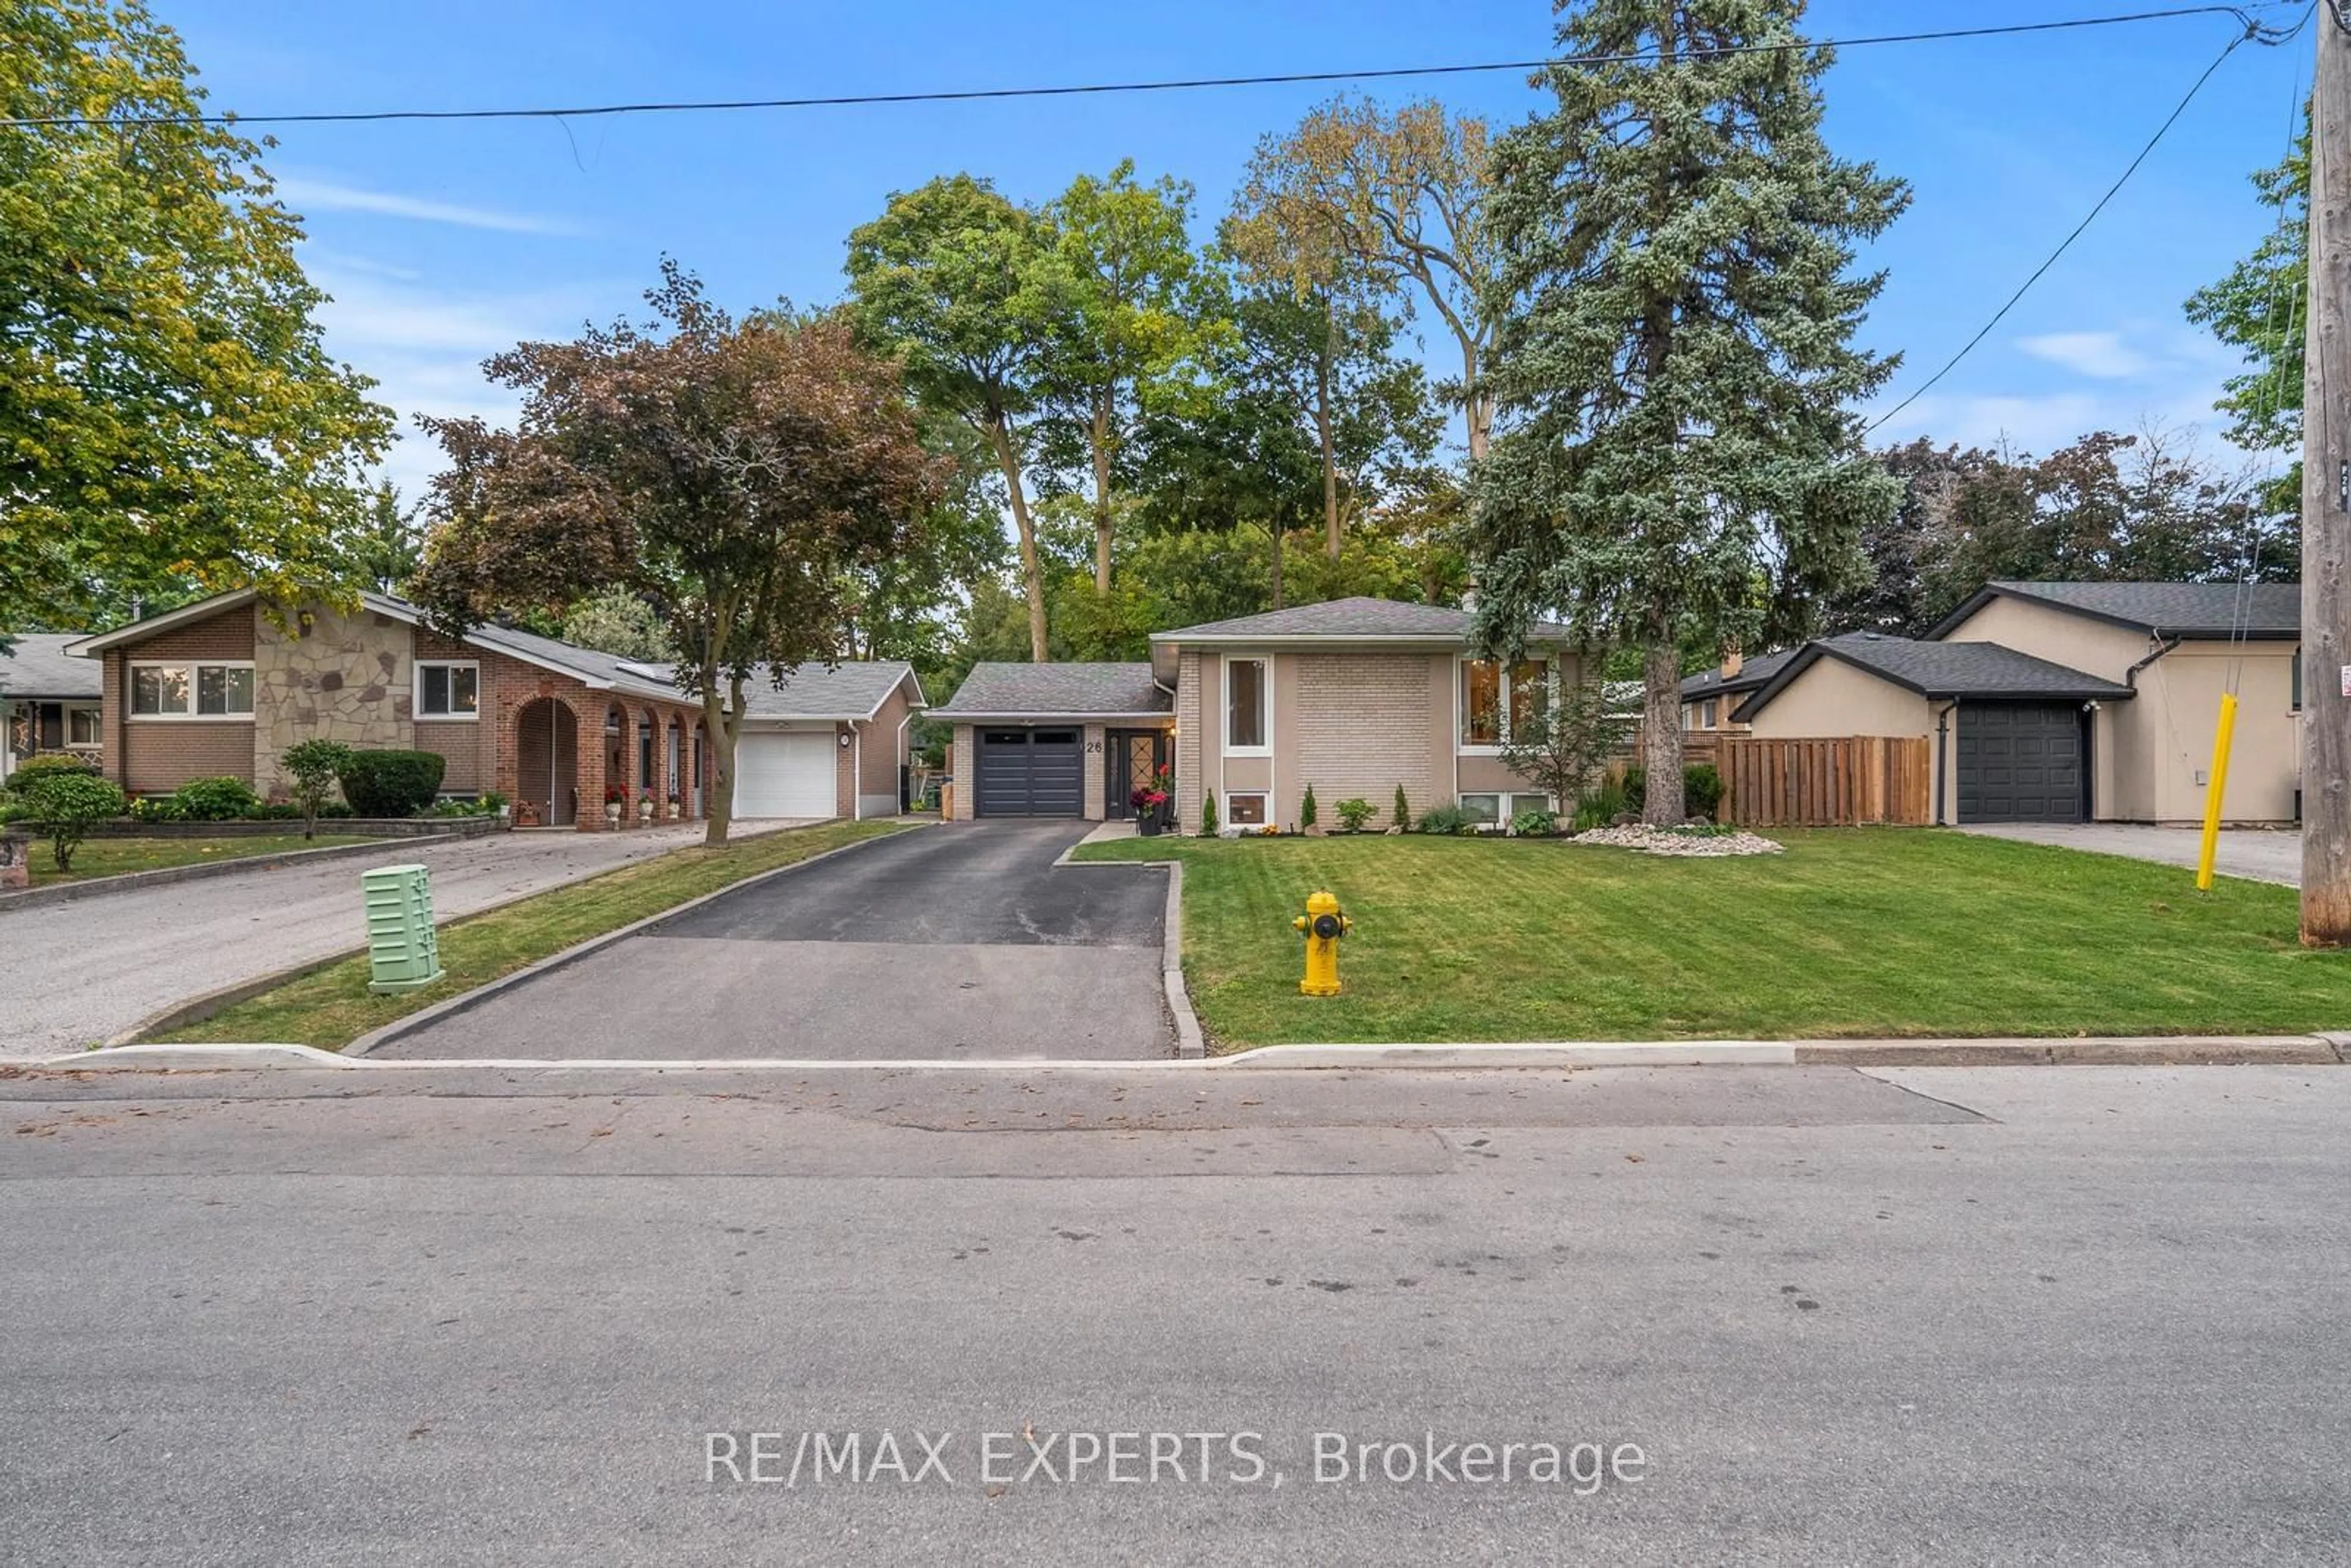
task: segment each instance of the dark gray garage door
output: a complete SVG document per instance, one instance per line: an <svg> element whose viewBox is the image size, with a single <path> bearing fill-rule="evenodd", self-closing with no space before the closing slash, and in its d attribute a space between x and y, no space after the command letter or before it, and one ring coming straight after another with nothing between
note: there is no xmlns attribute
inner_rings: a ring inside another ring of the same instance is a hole
<svg viewBox="0 0 2351 1568"><path fill-rule="evenodd" d="M2077 702L2048 704L2021 703L1961 704L1959 713L1958 758L1959 813L1960 822L2073 822L2084 820L2085 714Z"/></svg>
<svg viewBox="0 0 2351 1568"><path fill-rule="evenodd" d="M977 811L980 816L1079 816L1082 814L1082 765L1080 731L1073 729L982 729L978 737Z"/></svg>

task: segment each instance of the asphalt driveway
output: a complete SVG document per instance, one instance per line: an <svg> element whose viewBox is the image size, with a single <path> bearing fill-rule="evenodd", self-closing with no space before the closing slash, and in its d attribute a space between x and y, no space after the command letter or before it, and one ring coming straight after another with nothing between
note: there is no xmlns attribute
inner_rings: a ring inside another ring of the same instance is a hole
<svg viewBox="0 0 2351 1568"><path fill-rule="evenodd" d="M717 899L677 919L531 980L381 1049L381 1056L450 1059L1134 1059L1172 1055L1174 1042L1162 996L1165 872L1156 868L1054 867L1051 862L1092 824L1057 821L965 823L893 835Z"/></svg>
<svg viewBox="0 0 2351 1568"><path fill-rule="evenodd" d="M2117 823L2082 824L2001 824L1964 827L1960 831L1976 834L2074 849L2191 868L2199 863L2201 837L2200 829ZM2298 887L2301 874L2301 845L2298 829L2228 829L2220 832L2214 862L2219 874Z"/></svg>
<svg viewBox="0 0 2351 1568"><path fill-rule="evenodd" d="M0 1062L68 1052L120 1035L162 1012L219 989L355 949L367 940L358 879L370 864L423 863L428 869L436 915L444 921L702 841L700 823L610 833L515 832L459 841L385 840L381 857L264 863L220 876L18 909L0 908L0 973L9 980L12 1001L0 1007ZM738 836L782 824L737 823Z"/></svg>

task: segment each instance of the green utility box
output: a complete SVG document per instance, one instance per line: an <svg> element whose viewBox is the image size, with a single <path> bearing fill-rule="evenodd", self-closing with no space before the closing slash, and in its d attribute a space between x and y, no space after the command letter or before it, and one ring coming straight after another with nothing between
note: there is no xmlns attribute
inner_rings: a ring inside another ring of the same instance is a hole
<svg viewBox="0 0 2351 1568"><path fill-rule="evenodd" d="M371 967L371 991L380 995L414 990L441 977L436 936L426 867L413 864L376 868L362 873L361 880Z"/></svg>

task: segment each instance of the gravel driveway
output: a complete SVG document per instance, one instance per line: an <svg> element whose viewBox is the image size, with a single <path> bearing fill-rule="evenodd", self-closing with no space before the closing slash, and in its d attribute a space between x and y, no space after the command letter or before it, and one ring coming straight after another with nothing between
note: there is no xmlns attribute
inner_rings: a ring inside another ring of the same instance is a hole
<svg viewBox="0 0 2351 1568"><path fill-rule="evenodd" d="M2190 868L2198 864L2201 836L2199 829L2116 823L2083 824L2007 824L1964 827L1960 831L1975 834L2109 854ZM2298 829L2237 829L2220 832L2215 867L2220 874L2298 887L2301 874L2301 842Z"/></svg>
<svg viewBox="0 0 2351 1568"><path fill-rule="evenodd" d="M0 913L0 971L7 975L12 1001L0 1009L0 1061L39 1058L104 1041L178 1004L287 967L355 949L366 940L359 893L359 874L371 864L422 863L429 867L436 917L465 914L700 841L701 825L683 824L613 833L515 832L452 842L384 841L381 859L340 857L315 866L289 865ZM737 824L754 831L785 824Z"/></svg>

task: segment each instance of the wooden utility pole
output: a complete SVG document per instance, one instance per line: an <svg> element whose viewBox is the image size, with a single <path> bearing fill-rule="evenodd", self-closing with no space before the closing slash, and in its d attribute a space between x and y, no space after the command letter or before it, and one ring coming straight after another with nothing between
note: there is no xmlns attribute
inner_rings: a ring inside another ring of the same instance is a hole
<svg viewBox="0 0 2351 1568"><path fill-rule="evenodd" d="M2314 93L2309 225L2310 277L2305 358L2302 552L2301 643L2304 673L2302 941L2308 946L2351 946L2351 581L2346 581L2346 560L2351 558L2351 343L2346 343L2346 306L2351 306L2351 5L2345 0L2320 0L2315 16L2318 57Z"/></svg>

